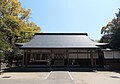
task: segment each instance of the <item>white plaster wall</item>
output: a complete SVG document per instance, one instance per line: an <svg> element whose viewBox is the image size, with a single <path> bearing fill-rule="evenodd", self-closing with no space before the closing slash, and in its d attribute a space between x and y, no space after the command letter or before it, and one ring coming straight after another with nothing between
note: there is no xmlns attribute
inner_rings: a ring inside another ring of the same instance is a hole
<svg viewBox="0 0 120 84"><path fill-rule="evenodd" d="M113 51L104 51L104 58L111 59L113 58Z"/></svg>
<svg viewBox="0 0 120 84"><path fill-rule="evenodd" d="M114 51L114 58L120 58L120 51Z"/></svg>
<svg viewBox="0 0 120 84"><path fill-rule="evenodd" d="M108 51L104 51L104 58L108 59L112 59L115 58L116 59L120 59L120 51L114 51L110 50Z"/></svg>

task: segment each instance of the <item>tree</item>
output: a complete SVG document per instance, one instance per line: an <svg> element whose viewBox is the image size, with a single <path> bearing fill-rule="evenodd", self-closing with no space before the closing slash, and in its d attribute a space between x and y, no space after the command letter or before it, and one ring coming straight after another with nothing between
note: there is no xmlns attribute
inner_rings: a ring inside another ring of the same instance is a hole
<svg viewBox="0 0 120 84"><path fill-rule="evenodd" d="M118 28L114 31L114 35L113 33L111 41L110 43L112 48L119 49L120 47L120 28Z"/></svg>
<svg viewBox="0 0 120 84"><path fill-rule="evenodd" d="M26 42L30 40L35 33L40 32L41 28L37 26L34 22L32 22L29 20L31 12L31 9L27 9L27 10L22 7L20 2L17 0L0 0L0 35L1 39L0 37L0 42L3 42L4 44L4 45L2 44L1 46L7 45L9 47L5 50L3 50L4 54L9 57L11 57L16 56L19 50L16 46L15 44L21 42Z"/></svg>
<svg viewBox="0 0 120 84"><path fill-rule="evenodd" d="M120 8L117 14L116 12L116 17L110 22L106 25L107 26L102 27L101 32L102 35L103 33L103 37L101 38L101 42L106 42L110 43L111 47L114 48L120 48Z"/></svg>
<svg viewBox="0 0 120 84"><path fill-rule="evenodd" d="M103 33L102 39L101 37L100 42L109 43L111 39L112 31L112 30L114 26L115 25L111 22L109 22L106 26L102 27L101 32L102 35Z"/></svg>

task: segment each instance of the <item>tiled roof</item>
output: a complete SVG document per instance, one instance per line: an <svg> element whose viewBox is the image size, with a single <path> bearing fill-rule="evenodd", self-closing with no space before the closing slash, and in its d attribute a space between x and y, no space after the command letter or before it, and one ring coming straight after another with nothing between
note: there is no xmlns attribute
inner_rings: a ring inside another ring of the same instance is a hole
<svg viewBox="0 0 120 84"><path fill-rule="evenodd" d="M35 34L35 35L30 42L25 43L21 48L98 48L100 47L96 46L95 42L94 42L88 37L87 33L39 33Z"/></svg>

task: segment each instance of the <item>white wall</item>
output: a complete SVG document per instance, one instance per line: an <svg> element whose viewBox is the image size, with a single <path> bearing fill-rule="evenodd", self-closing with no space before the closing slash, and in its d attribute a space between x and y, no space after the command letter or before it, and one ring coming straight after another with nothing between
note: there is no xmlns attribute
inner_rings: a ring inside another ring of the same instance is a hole
<svg viewBox="0 0 120 84"><path fill-rule="evenodd" d="M120 51L114 51L114 58L120 58Z"/></svg>
<svg viewBox="0 0 120 84"><path fill-rule="evenodd" d="M120 57L120 51L116 51L108 50L104 50L104 58L107 59L114 59L112 58L119 59Z"/></svg>
<svg viewBox="0 0 120 84"><path fill-rule="evenodd" d="M90 60L90 57L91 59L90 54L85 53L81 53L81 54L76 55L78 54L69 54L69 59L88 59L89 58ZM94 53L93 56L93 58L98 58L98 54L96 53Z"/></svg>

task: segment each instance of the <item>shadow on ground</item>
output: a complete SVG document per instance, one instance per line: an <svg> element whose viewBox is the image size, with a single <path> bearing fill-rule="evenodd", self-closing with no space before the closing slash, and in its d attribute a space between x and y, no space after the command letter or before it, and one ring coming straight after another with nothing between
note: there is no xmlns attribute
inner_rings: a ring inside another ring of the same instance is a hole
<svg viewBox="0 0 120 84"><path fill-rule="evenodd" d="M109 69L99 68L82 68L68 67L11 67L13 68L8 68L3 70L3 72L44 72L57 71L64 71L77 72L91 72L102 71L106 71ZM111 71L110 69L109 71Z"/></svg>

